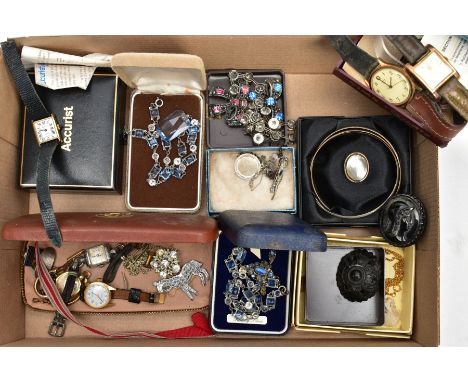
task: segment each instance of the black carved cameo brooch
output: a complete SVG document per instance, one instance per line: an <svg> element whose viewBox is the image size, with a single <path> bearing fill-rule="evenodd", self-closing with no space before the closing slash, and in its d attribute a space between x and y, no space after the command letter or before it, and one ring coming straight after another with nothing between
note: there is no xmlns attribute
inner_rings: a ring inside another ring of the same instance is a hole
<svg viewBox="0 0 468 382"><path fill-rule="evenodd" d="M406 247L415 243L422 235L425 229L426 223L426 214L424 206L422 202L414 196L405 194L401 194L391 198L381 211L379 220L381 234L387 242L395 246L402 247Z"/></svg>
<svg viewBox="0 0 468 382"><path fill-rule="evenodd" d="M336 282L342 296L352 302L363 302L374 296L378 291L383 275L383 270L378 261L376 256L371 252L363 248L359 248L350 252L342 257L338 266L336 276Z"/></svg>

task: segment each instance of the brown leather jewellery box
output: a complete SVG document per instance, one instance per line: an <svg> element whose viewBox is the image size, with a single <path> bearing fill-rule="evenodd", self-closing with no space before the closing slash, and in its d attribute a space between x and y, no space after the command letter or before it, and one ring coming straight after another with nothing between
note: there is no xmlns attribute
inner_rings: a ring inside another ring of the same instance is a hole
<svg viewBox="0 0 468 382"><path fill-rule="evenodd" d="M281 68L288 86L285 96L288 107L288 119L304 116L346 116L350 117L387 114L385 110L347 85L332 74L339 57L325 37L311 36L254 36L59 36L18 38L16 42L19 47L26 45L68 53L83 55L94 52L113 54L125 52L163 52L193 54L202 59L207 70L230 68ZM113 339L112 345L141 346L146 345L205 346L258 345L310 346L437 346L439 342L439 233L437 155L437 146L419 134L413 134L413 191L423 202L427 208L428 221L426 233L417 243L416 251L413 330L409 339L384 338L347 332L313 332L298 330L292 325L284 336L218 335L213 337L172 340L127 339ZM169 214L164 230L160 231L161 225L152 222L152 215L143 215L139 224L128 226L134 217L89 217L101 213L127 211L124 195L87 195L77 194L56 194L52 196L56 213L67 212L73 215L59 215L59 220L64 230L66 217L72 230L64 232L64 247L92 242L128 240L149 240L174 244L179 240L187 251L201 249L207 261L205 265L211 274L209 259L213 246L212 227L207 235L201 233L206 224L186 224ZM22 240L43 240L46 236L33 236L34 226L22 226L20 235L15 225L25 221L17 220L4 228L3 239L0 243L0 299L2 306L0 343L16 346L47 345L66 345L97 346L110 344L99 337L95 337L76 325L69 324L66 336L59 340L49 337L46 329L51 319L51 312L37 311L23 304L20 272ZM2 225L18 216L38 213L36 195L17 189L19 130L22 107L2 56L0 56L0 149L2 156L0 185L2 196L2 207L0 217ZM111 331L134 330L161 330L172 329L191 324L189 312L173 312L161 314L123 315L87 315L80 318L90 325ZM357 228L353 229L335 229L336 232L362 237L378 234L375 228ZM193 218L206 219L206 186L202 175L201 190L201 208ZM83 226L73 213L83 211L92 211ZM193 241L189 244L181 235L189 231ZM138 226L145 232L138 233L132 230ZM100 227L94 230L92 223Z"/></svg>

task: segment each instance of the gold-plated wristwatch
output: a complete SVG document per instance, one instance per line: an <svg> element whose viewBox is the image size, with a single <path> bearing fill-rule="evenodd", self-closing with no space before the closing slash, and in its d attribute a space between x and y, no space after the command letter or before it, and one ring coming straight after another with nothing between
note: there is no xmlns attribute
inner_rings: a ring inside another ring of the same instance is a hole
<svg viewBox="0 0 468 382"><path fill-rule="evenodd" d="M383 63L360 48L353 42L349 36L337 36L329 36L330 41L335 49L347 63L362 75L371 89L388 102L396 106L403 106L411 100L415 92L416 88L415 84L404 68L394 65Z"/></svg>
<svg viewBox="0 0 468 382"><path fill-rule="evenodd" d="M61 140L60 131L60 127L56 119L55 115L53 114L49 116L40 120L32 121L32 125L38 144L40 145L50 141L58 140L59 141Z"/></svg>
<svg viewBox="0 0 468 382"><path fill-rule="evenodd" d="M401 53L408 62L406 68L426 90L430 92L435 99L442 98L462 117L468 122L468 91L458 80L459 74L444 55L432 46L425 46L414 36L396 35L398 36L386 36Z"/></svg>
<svg viewBox="0 0 468 382"><path fill-rule="evenodd" d="M119 299L126 300L129 302L138 304L141 302L145 302L153 304L163 304L165 301L165 294L161 293L152 293L144 292L137 288L123 289L117 289L99 280L86 284L83 294L83 301L89 306L95 309L101 309L110 305L112 299Z"/></svg>

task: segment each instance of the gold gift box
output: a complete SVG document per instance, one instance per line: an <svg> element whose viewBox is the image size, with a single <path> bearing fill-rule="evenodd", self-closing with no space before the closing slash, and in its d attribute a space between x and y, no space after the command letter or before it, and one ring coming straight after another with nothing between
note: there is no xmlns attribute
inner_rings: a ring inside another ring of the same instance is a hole
<svg viewBox="0 0 468 382"><path fill-rule="evenodd" d="M345 234L327 233L328 247L374 247L395 252L404 257L404 275L400 285L402 289L393 296L386 295L385 314L385 323L381 326L357 327L329 326L309 324L305 319L306 283L306 252L299 252L296 257L295 268L295 275L293 289L293 305L292 324L295 329L301 331L337 333L356 333L371 336L409 339L412 333L413 319L414 286L415 270L415 245L404 248L394 247L387 243L380 237L373 236L367 237L352 237ZM384 277L392 279L395 273L394 268L395 261L389 258L386 251ZM394 315L399 312L399 317Z"/></svg>

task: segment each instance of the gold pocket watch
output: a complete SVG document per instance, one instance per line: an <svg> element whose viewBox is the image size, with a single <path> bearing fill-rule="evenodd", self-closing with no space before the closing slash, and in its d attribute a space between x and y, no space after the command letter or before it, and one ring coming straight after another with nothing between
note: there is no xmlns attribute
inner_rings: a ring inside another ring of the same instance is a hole
<svg viewBox="0 0 468 382"><path fill-rule="evenodd" d="M76 278L71 297L69 303L66 305L70 305L76 302L80 299L80 292L83 284L84 286L92 273L84 271ZM51 275L55 282L55 284L59 292L62 293L64 289L69 273L68 271L64 272L56 273L52 270ZM43 292L42 286L40 282L39 277L37 277L34 284L34 289L37 295L41 298L48 300L48 296Z"/></svg>

